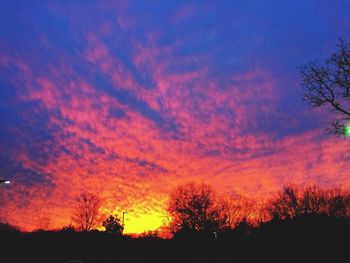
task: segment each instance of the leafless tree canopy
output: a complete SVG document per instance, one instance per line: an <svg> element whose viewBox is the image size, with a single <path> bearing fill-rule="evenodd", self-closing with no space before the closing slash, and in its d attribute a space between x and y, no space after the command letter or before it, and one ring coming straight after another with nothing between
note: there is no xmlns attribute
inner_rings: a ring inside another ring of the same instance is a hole
<svg viewBox="0 0 350 263"><path fill-rule="evenodd" d="M229 229L233 229L237 226L244 221L250 222L255 219L253 219L254 213L256 209L256 204L253 200L237 194L233 195L221 197L219 201L221 203L222 211L223 218L226 218L225 228Z"/></svg>
<svg viewBox="0 0 350 263"><path fill-rule="evenodd" d="M85 231L89 231L96 227L98 219L98 212L100 205L100 199L96 195L89 193L82 193L77 199L76 205L72 218L73 222L77 225L80 230Z"/></svg>
<svg viewBox="0 0 350 263"><path fill-rule="evenodd" d="M345 217L349 216L350 210L350 195L347 193L335 188L330 190L320 188L314 185L312 186L305 186L289 185L284 187L277 197L269 204L267 208L271 217L275 219L292 219L301 216L316 214L314 215L325 215L333 217Z"/></svg>
<svg viewBox="0 0 350 263"><path fill-rule="evenodd" d="M338 50L327 59L323 65L315 63L310 63L305 65L301 68L301 72L303 79L302 85L304 90L304 99L313 107L327 106L334 111L334 118L331 125L330 131L339 135L344 135L347 123L350 121L350 45L346 43L341 39L338 45Z"/></svg>
<svg viewBox="0 0 350 263"><path fill-rule="evenodd" d="M189 182L189 184L178 186L171 194L168 207L168 211L172 219L171 225L173 233L180 230L185 230L201 232L207 232L209 233L221 228L225 225L227 219L223 212L223 206L216 201L216 195L210 186L204 184L198 185Z"/></svg>

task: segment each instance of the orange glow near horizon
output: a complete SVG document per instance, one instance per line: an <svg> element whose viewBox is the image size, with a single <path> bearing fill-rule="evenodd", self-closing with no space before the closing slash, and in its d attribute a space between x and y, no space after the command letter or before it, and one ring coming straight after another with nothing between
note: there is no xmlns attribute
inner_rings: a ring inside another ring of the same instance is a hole
<svg viewBox="0 0 350 263"><path fill-rule="evenodd" d="M126 216L125 226L124 233L127 234L138 234L142 233L146 231L152 231L156 230L162 226L164 222L163 221L162 215L156 214L146 214L142 215L142 214L135 217L131 215Z"/></svg>

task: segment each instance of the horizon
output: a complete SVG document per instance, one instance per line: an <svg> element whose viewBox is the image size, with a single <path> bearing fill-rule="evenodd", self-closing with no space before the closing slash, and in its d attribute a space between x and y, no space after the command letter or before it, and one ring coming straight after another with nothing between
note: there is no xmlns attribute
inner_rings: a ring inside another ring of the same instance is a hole
<svg viewBox="0 0 350 263"><path fill-rule="evenodd" d="M301 78L298 67L313 61L322 62L334 53L340 38L350 43L350 21L346 10L350 10L350 2L346 1L298 1L222 1L218 4L210 1L139 1L70 2L30 3L15 1L1 3L0 42L0 179L10 180L11 184L0 188L0 219L29 231L35 229L44 217L49 218L51 228L59 228L70 224L75 200L83 191L99 195L102 203L100 215L119 214L126 210L125 233L137 234L160 227L163 222L168 195L175 186L190 182L210 184L218 194L237 194L256 199L269 197L280 190L285 184L316 184L324 188L339 187L350 190L349 138L335 136L326 132L331 113L324 109L310 109L302 99Z"/></svg>

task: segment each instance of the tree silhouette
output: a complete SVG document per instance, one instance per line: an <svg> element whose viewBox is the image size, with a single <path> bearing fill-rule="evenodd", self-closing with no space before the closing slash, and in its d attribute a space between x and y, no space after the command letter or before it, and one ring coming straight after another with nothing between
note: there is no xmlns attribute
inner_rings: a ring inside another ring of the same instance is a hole
<svg viewBox="0 0 350 263"><path fill-rule="evenodd" d="M211 233L224 227L226 222L227 218L222 212L223 208L222 204L217 202L216 194L215 193L210 186L204 184L198 185L193 183L189 183L178 187L171 193L167 211L172 219L170 226L173 233L181 231L190 232L196 232Z"/></svg>
<svg viewBox="0 0 350 263"><path fill-rule="evenodd" d="M350 207L350 198L349 194L344 192L337 188L329 190L320 188L314 185L310 186L286 185L276 198L271 201L267 209L272 219L293 219L297 217L308 215L325 215L333 217L345 217L349 215Z"/></svg>
<svg viewBox="0 0 350 263"><path fill-rule="evenodd" d="M221 212L222 216L226 219L225 227L229 229L233 229L245 221L250 221L250 219L253 215L255 209L256 204L253 200L237 194L233 195L227 196L220 198L219 202L222 208Z"/></svg>
<svg viewBox="0 0 350 263"><path fill-rule="evenodd" d="M114 235L120 235L122 234L123 228L121 221L117 216L110 215L107 219L103 221L102 225L105 229L105 231L107 234Z"/></svg>
<svg viewBox="0 0 350 263"><path fill-rule="evenodd" d="M75 228L71 223L67 225L62 227L60 230L60 231L67 232L75 232Z"/></svg>
<svg viewBox="0 0 350 263"><path fill-rule="evenodd" d="M303 66L300 71L303 77L302 85L304 90L304 98L306 102L313 107L329 106L334 112L334 117L329 130L334 133L340 135L350 135L350 127L348 122L350 121L350 45L345 43L344 40L340 39L337 52L333 54L327 59L323 65L320 65L316 63L310 63Z"/></svg>
<svg viewBox="0 0 350 263"><path fill-rule="evenodd" d="M89 193L84 192L76 200L76 205L72 218L73 222L77 224L78 228L83 231L89 231L93 229L97 224L98 218L98 212L100 205L100 199L96 195Z"/></svg>
<svg viewBox="0 0 350 263"><path fill-rule="evenodd" d="M333 188L335 189L328 190L327 193L327 214L332 217L349 217L350 215L350 195L348 192L344 192L337 188Z"/></svg>
<svg viewBox="0 0 350 263"><path fill-rule="evenodd" d="M20 232L20 229L17 227L7 223L0 222L0 231L1 233L6 232Z"/></svg>

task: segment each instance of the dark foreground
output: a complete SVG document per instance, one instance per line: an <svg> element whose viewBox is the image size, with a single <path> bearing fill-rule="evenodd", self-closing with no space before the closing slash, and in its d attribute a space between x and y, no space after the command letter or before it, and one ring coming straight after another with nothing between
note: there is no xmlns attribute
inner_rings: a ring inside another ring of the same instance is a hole
<svg viewBox="0 0 350 263"><path fill-rule="evenodd" d="M0 240L1 248L0 263L63 263L74 259L84 263L143 262L248 262L314 262L318 261L327 262L345 262L349 261L350 219L322 217L313 217L309 216L289 221L273 221L256 228L251 228L244 224L234 230L218 233L216 240L213 235L184 233L170 240L165 240L154 237L135 238L125 237L115 237L109 236L102 232L93 232L79 233L72 231L44 232L26 233L4 230L0 232Z"/></svg>

